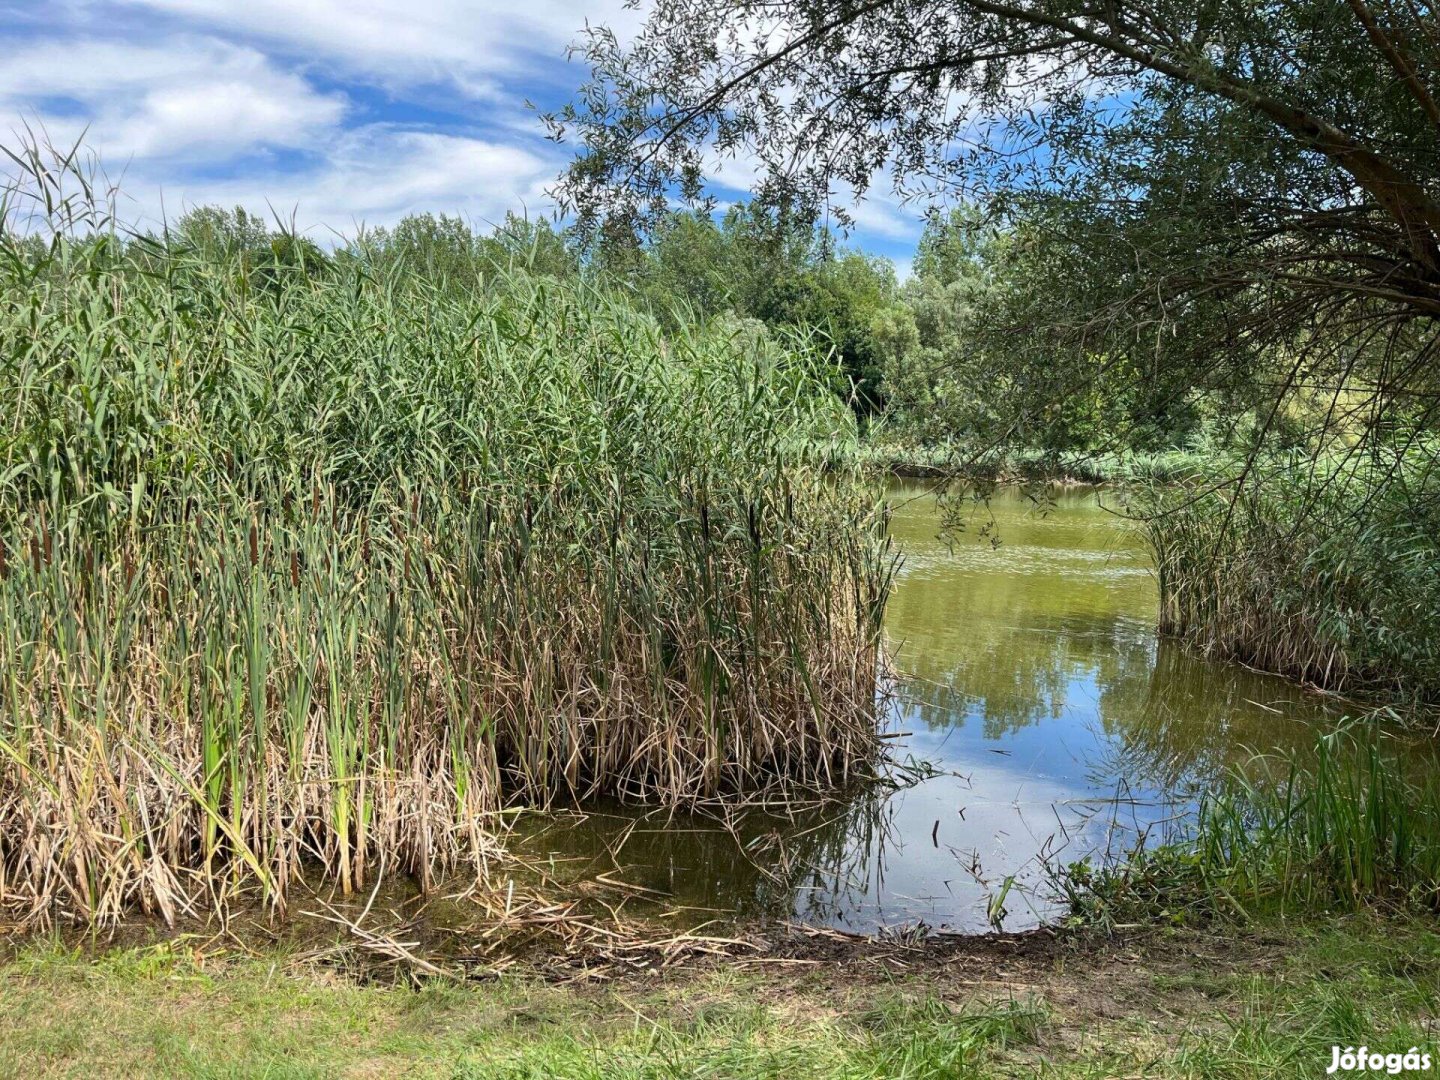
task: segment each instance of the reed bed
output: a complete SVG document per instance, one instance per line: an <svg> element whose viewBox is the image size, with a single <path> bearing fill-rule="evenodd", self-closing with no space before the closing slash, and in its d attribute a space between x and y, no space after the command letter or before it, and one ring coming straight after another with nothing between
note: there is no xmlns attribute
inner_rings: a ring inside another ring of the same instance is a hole
<svg viewBox="0 0 1440 1080"><path fill-rule="evenodd" d="M1302 457L1265 464L1241 482L1213 472L1204 484L1182 489L1153 489L1134 504L1145 519L1160 585L1160 631L1191 641L1209 654L1240 661L1336 692L1394 698L1418 705L1440 705L1440 495L1435 486L1432 453L1413 446L1407 454L1361 461Z"/></svg>
<svg viewBox="0 0 1440 1080"><path fill-rule="evenodd" d="M866 772L876 757L875 702L879 625L892 568L879 509L859 475L831 469L808 448L854 438L853 423L810 360L718 323L668 332L599 286L532 275L522 265L477 267L473 289L367 259L361 244L322 259L290 238L266 254L214 252L118 230L83 174L36 154L0 206L0 398L15 404L0 436L0 902L25 921L113 922L138 909L171 919L245 894L281 911L301 879L353 891L386 874L485 873L499 857L507 808L606 795L672 804L772 790L829 789Z"/></svg>

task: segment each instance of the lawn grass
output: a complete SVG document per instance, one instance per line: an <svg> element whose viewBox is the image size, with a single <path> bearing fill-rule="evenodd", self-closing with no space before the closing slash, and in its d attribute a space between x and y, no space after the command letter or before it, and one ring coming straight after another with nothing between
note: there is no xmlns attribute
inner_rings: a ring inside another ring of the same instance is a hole
<svg viewBox="0 0 1440 1080"><path fill-rule="evenodd" d="M96 952L34 942L19 949L0 971L0 1075L127 1076L692 1077L809 1077L1118 1076L1249 1077L1322 1075L1334 1043L1403 1052L1414 1046L1433 1053L1440 1030L1440 923L1368 914L1183 929L939 943L918 950L863 943L800 962L690 965L658 975L632 975L601 985L552 985L524 975L463 983L432 981L412 986L365 983L281 953L250 955L199 950L186 941Z"/></svg>

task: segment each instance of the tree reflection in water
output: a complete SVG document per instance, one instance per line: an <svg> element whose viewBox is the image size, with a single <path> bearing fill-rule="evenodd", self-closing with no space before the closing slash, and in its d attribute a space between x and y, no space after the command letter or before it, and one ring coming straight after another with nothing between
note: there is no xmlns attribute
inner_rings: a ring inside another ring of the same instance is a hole
<svg viewBox="0 0 1440 1080"><path fill-rule="evenodd" d="M532 853L550 855L578 876L604 872L639 888L658 910L684 909L695 916L786 917L867 931L890 923L923 920L933 926L977 931L988 927L987 902L1008 876L1018 881L1008 929L1034 923L1050 912L1040 893L1042 860L1078 858L1095 850L1127 851L1138 837L1161 834L1220 770L1259 751L1304 749L1328 715L1326 702L1280 680L1209 661L1154 635L1155 588L1141 543L1122 518L1103 509L1094 491L1061 490L1040 509L1016 493L1001 491L989 504L994 531L941 542L935 501L919 488L893 488L892 532L905 558L885 620L888 644L901 675L887 718L895 753L931 763L938 772L918 783L858 790L845 801L778 810L750 809L726 817L646 817L619 807L592 808L587 817L555 821L526 842Z"/></svg>

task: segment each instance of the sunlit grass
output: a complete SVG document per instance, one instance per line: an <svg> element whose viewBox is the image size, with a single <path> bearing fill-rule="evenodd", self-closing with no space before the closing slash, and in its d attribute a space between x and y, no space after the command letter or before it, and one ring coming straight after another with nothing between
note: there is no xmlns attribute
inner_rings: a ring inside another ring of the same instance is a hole
<svg viewBox="0 0 1440 1080"><path fill-rule="evenodd" d="M1057 943L1048 963L969 962L940 965L835 961L818 965L684 969L597 986L552 984L516 977L472 982L356 983L275 950L246 955L195 939L120 949L77 950L33 942L0 970L0 1072L42 1076L211 1076L215 1075L632 1078L706 1076L812 1078L1051 1076L1261 1077L1322 1075L1336 1043L1403 1052L1414 1046L1434 1052L1440 999L1440 940L1432 920L1380 918L1368 914L1308 921L1261 920L1248 929L1152 931L1115 939L1100 934Z"/></svg>

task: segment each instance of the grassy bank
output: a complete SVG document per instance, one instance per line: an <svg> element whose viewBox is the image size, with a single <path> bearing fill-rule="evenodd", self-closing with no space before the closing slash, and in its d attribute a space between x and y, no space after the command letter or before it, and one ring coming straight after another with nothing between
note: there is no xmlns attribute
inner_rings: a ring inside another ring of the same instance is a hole
<svg viewBox="0 0 1440 1080"><path fill-rule="evenodd" d="M1303 457L1262 462L1246 474L1238 464L1227 472L1217 462L1202 487L1191 491L1155 491L1141 504L1154 553L1161 598L1160 631L1184 638L1211 655L1240 661L1332 690L1432 705L1440 703L1440 502L1431 455L1413 449L1408 454L1341 461Z"/></svg>
<svg viewBox="0 0 1440 1080"><path fill-rule="evenodd" d="M960 476L1005 482L1037 480L1092 484L1149 481L1168 483L1190 480L1205 471L1206 456L1186 451L1108 453L1054 453L1038 450L1015 450L978 456L958 446L926 445L889 441L883 438L863 440L854 455L865 468L906 477L935 477Z"/></svg>
<svg viewBox="0 0 1440 1080"><path fill-rule="evenodd" d="M1370 721L1361 721L1359 738L1337 733L1319 739L1313 756L1259 757L1225 774L1201 798L1194 818L1173 841L1136 850L1123 859L1093 866L1089 861L1054 869L1054 881L1079 926L1110 926L1138 922L1196 923L1211 920L1383 909L1434 917L1440 910L1440 785L1428 747L1407 748L1374 732Z"/></svg>
<svg viewBox="0 0 1440 1080"><path fill-rule="evenodd" d="M742 928L682 955L660 947L606 953L587 963L579 953L546 965L477 954L477 961L429 972L421 958L330 927L331 936L273 938L235 927L107 945L100 939L16 938L0 967L0 1071L40 1076L374 1076L641 1078L709 1076L745 1078L1166 1077L1322 1076L1337 1045L1388 1054L1440 1054L1440 923L1436 919L1440 817L1434 785L1411 783L1373 743L1321 752L1315 765L1257 768L1221 787L1202 809L1192 838L1103 873L1070 872L1076 919L1068 929L986 937L904 935L877 939L775 926Z"/></svg>
<svg viewBox="0 0 1440 1080"><path fill-rule="evenodd" d="M1403 1053L1415 1046L1434 1054L1440 1010L1440 934L1431 923L1363 915L1318 922L1269 920L1243 928L1126 931L1114 937L1066 935L942 942L915 947L847 942L822 949L781 941L748 963L698 964L598 985L549 985L521 975L468 983L428 981L419 988L354 981L328 967L271 950L248 955L199 941L83 954L35 943L0 968L0 1071L36 1076L343 1076L641 1078L706 1076L795 1078L1065 1076L1259 1077L1323 1075L1334 1044Z"/></svg>
<svg viewBox="0 0 1440 1080"><path fill-rule="evenodd" d="M0 443L0 905L27 920L113 921L138 908L169 918L246 892L279 909L302 874L354 890L389 872L419 877L458 868L482 877L495 860L503 808L599 794L672 803L783 788L830 788L866 771L876 752L874 701L877 638L890 567L871 494L852 474L826 474L804 447L853 436L853 422L812 363L719 323L668 333L604 289L493 265L475 266L463 289L401 261L370 262L362 246L325 258L284 236L259 256L116 232L85 193L56 205L63 181L36 162L33 185L0 201L16 214L28 195L50 200L41 222L0 223L0 400L12 402Z"/></svg>

